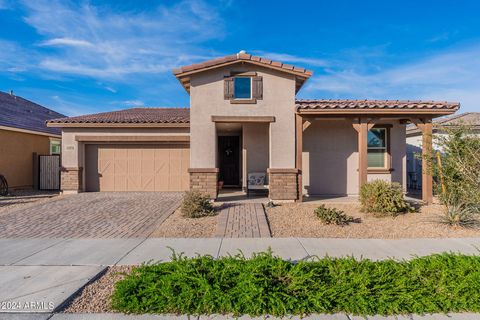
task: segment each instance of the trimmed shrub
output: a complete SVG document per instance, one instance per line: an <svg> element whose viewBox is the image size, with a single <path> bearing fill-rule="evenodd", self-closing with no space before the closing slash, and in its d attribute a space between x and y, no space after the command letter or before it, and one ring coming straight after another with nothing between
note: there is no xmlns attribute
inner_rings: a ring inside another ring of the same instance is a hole
<svg viewBox="0 0 480 320"><path fill-rule="evenodd" d="M342 226L347 225L351 222L356 222L356 219L351 216L346 215L343 211L336 208L328 208L323 204L315 209L315 213L321 221L325 224L333 224Z"/></svg>
<svg viewBox="0 0 480 320"><path fill-rule="evenodd" d="M181 211L184 216L190 218L196 218L213 215L215 214L214 209L209 197L205 195L200 192L195 190L196 191L189 191L185 193L181 207Z"/></svg>
<svg viewBox="0 0 480 320"><path fill-rule="evenodd" d="M193 315L225 314L259 316L271 315L276 316L298 315L302 317L312 313L344 313L356 315L389 315L462 312L480 312L480 257L452 254L439 254L399 261L390 259L380 261L356 260L352 257L340 258L327 257L313 260L285 261L268 252L255 254L250 261L239 255L222 257L217 259L211 256L201 256L190 258L174 255L171 262L135 267L132 273L116 284L111 300L113 309L120 312L143 314L163 314L167 313Z"/></svg>
<svg viewBox="0 0 480 320"><path fill-rule="evenodd" d="M374 181L366 183L360 188L360 202L362 207L362 211L369 213L373 213L394 216L402 213L413 212L414 209L404 198L403 190L401 185L397 183L392 183L382 180L374 180Z"/></svg>

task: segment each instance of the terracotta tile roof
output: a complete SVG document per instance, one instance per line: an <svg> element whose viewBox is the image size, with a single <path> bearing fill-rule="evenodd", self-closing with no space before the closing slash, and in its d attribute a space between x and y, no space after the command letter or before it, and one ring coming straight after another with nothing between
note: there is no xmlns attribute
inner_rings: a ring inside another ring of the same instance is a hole
<svg viewBox="0 0 480 320"><path fill-rule="evenodd" d="M476 130L480 130L480 112L469 112L455 115L447 116L436 119L433 121L434 125L434 130L438 129L438 127L442 127L455 126L461 124L472 126ZM415 125L411 124L407 126L407 133L411 134L416 133L420 134L420 131Z"/></svg>
<svg viewBox="0 0 480 320"><path fill-rule="evenodd" d="M296 92L298 92L308 78L312 76L313 72L302 67L295 66L257 56L254 56L243 51L240 51L239 53L218 58L178 68L173 69L173 73L187 92L190 92L190 76L191 74L240 62L246 62L289 73L295 75L296 85Z"/></svg>
<svg viewBox="0 0 480 320"><path fill-rule="evenodd" d="M171 123L184 124L190 122L190 113L188 108L148 108L132 108L123 110L86 115L53 119L47 122L50 124L61 123L65 124L96 123Z"/></svg>
<svg viewBox="0 0 480 320"><path fill-rule="evenodd" d="M273 61L269 59L256 56L241 51L239 53L218 58L191 65L185 66L178 68L173 69L173 72L177 77L184 73L200 70L224 64L229 62L240 61L250 61L262 64L268 67L271 67L279 69L284 69L285 71L298 73L299 75L303 75L307 78L311 76L313 72L304 68L282 63L283 62Z"/></svg>
<svg viewBox="0 0 480 320"><path fill-rule="evenodd" d="M50 128L45 125L45 121L55 118L64 117L64 115L56 112L33 102L12 94L0 92L0 126L10 127L20 129L34 131L56 135L61 135L61 130L58 128Z"/></svg>
<svg viewBox="0 0 480 320"><path fill-rule="evenodd" d="M399 100L296 100L296 106L297 110L322 109L328 110L337 109L352 109L356 110L369 109L391 109L414 110L422 109L435 110L448 110L455 111L459 109L460 104L456 102L421 101Z"/></svg>

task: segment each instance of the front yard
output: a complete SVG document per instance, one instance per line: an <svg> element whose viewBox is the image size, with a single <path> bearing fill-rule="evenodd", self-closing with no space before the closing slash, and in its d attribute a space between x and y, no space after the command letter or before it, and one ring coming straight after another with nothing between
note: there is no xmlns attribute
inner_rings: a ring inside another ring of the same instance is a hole
<svg viewBox="0 0 480 320"><path fill-rule="evenodd" d="M199 218L189 218L182 215L180 208L179 208L165 220L150 236L151 237L196 238L207 238L214 237L217 224L217 216L207 216Z"/></svg>
<svg viewBox="0 0 480 320"><path fill-rule="evenodd" d="M388 216L380 217L361 212L359 203L326 203L326 207L333 207L344 211L349 215L361 220L357 223L353 222L345 226L339 226L332 224L326 225L313 213L319 204L311 204L307 202L298 204L282 204L266 210L273 237L300 237L339 238L376 238L383 239L416 238L475 237L480 236L480 229L457 228L438 223L438 219L442 215L443 206L435 205L423 206L419 212L406 213L393 217Z"/></svg>
<svg viewBox="0 0 480 320"><path fill-rule="evenodd" d="M306 203L290 203L278 204L272 208L264 207L271 232L273 237L282 238L288 237L315 238L369 238L388 239L411 238L480 237L480 229L454 227L439 223L439 218L444 210L443 206L437 205L422 206L419 212L406 213L393 217L387 216L381 217L361 212L360 204L355 202L349 203L325 203L327 208L336 208L342 210L348 215L359 219L359 222L352 222L344 226L340 226L333 224L324 224L316 215L314 211L320 204ZM218 222L218 216L208 216L197 218L189 218L182 215L181 210L177 209L174 213L167 218L149 237L198 238L209 238L214 237ZM220 205L215 205L217 211Z"/></svg>

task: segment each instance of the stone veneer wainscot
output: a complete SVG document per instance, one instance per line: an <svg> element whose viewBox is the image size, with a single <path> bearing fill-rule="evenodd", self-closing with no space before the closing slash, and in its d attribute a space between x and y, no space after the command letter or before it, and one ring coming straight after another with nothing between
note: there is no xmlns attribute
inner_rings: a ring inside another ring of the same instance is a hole
<svg viewBox="0 0 480 320"><path fill-rule="evenodd" d="M216 199L218 194L218 176L219 168L189 168L190 178L190 190L197 190L207 195L212 199Z"/></svg>
<svg viewBox="0 0 480 320"><path fill-rule="evenodd" d="M298 169L283 168L268 168L269 178L269 198L273 200L298 200Z"/></svg>

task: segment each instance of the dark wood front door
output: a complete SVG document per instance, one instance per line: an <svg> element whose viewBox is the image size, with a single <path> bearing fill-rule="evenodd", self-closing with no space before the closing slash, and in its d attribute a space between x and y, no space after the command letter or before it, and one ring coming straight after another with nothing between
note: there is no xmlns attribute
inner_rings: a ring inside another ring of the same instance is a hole
<svg viewBox="0 0 480 320"><path fill-rule="evenodd" d="M237 186L240 184L239 178L240 168L240 159L239 140L239 136L219 136L218 139L219 168L220 181L224 181L224 185L228 185Z"/></svg>

